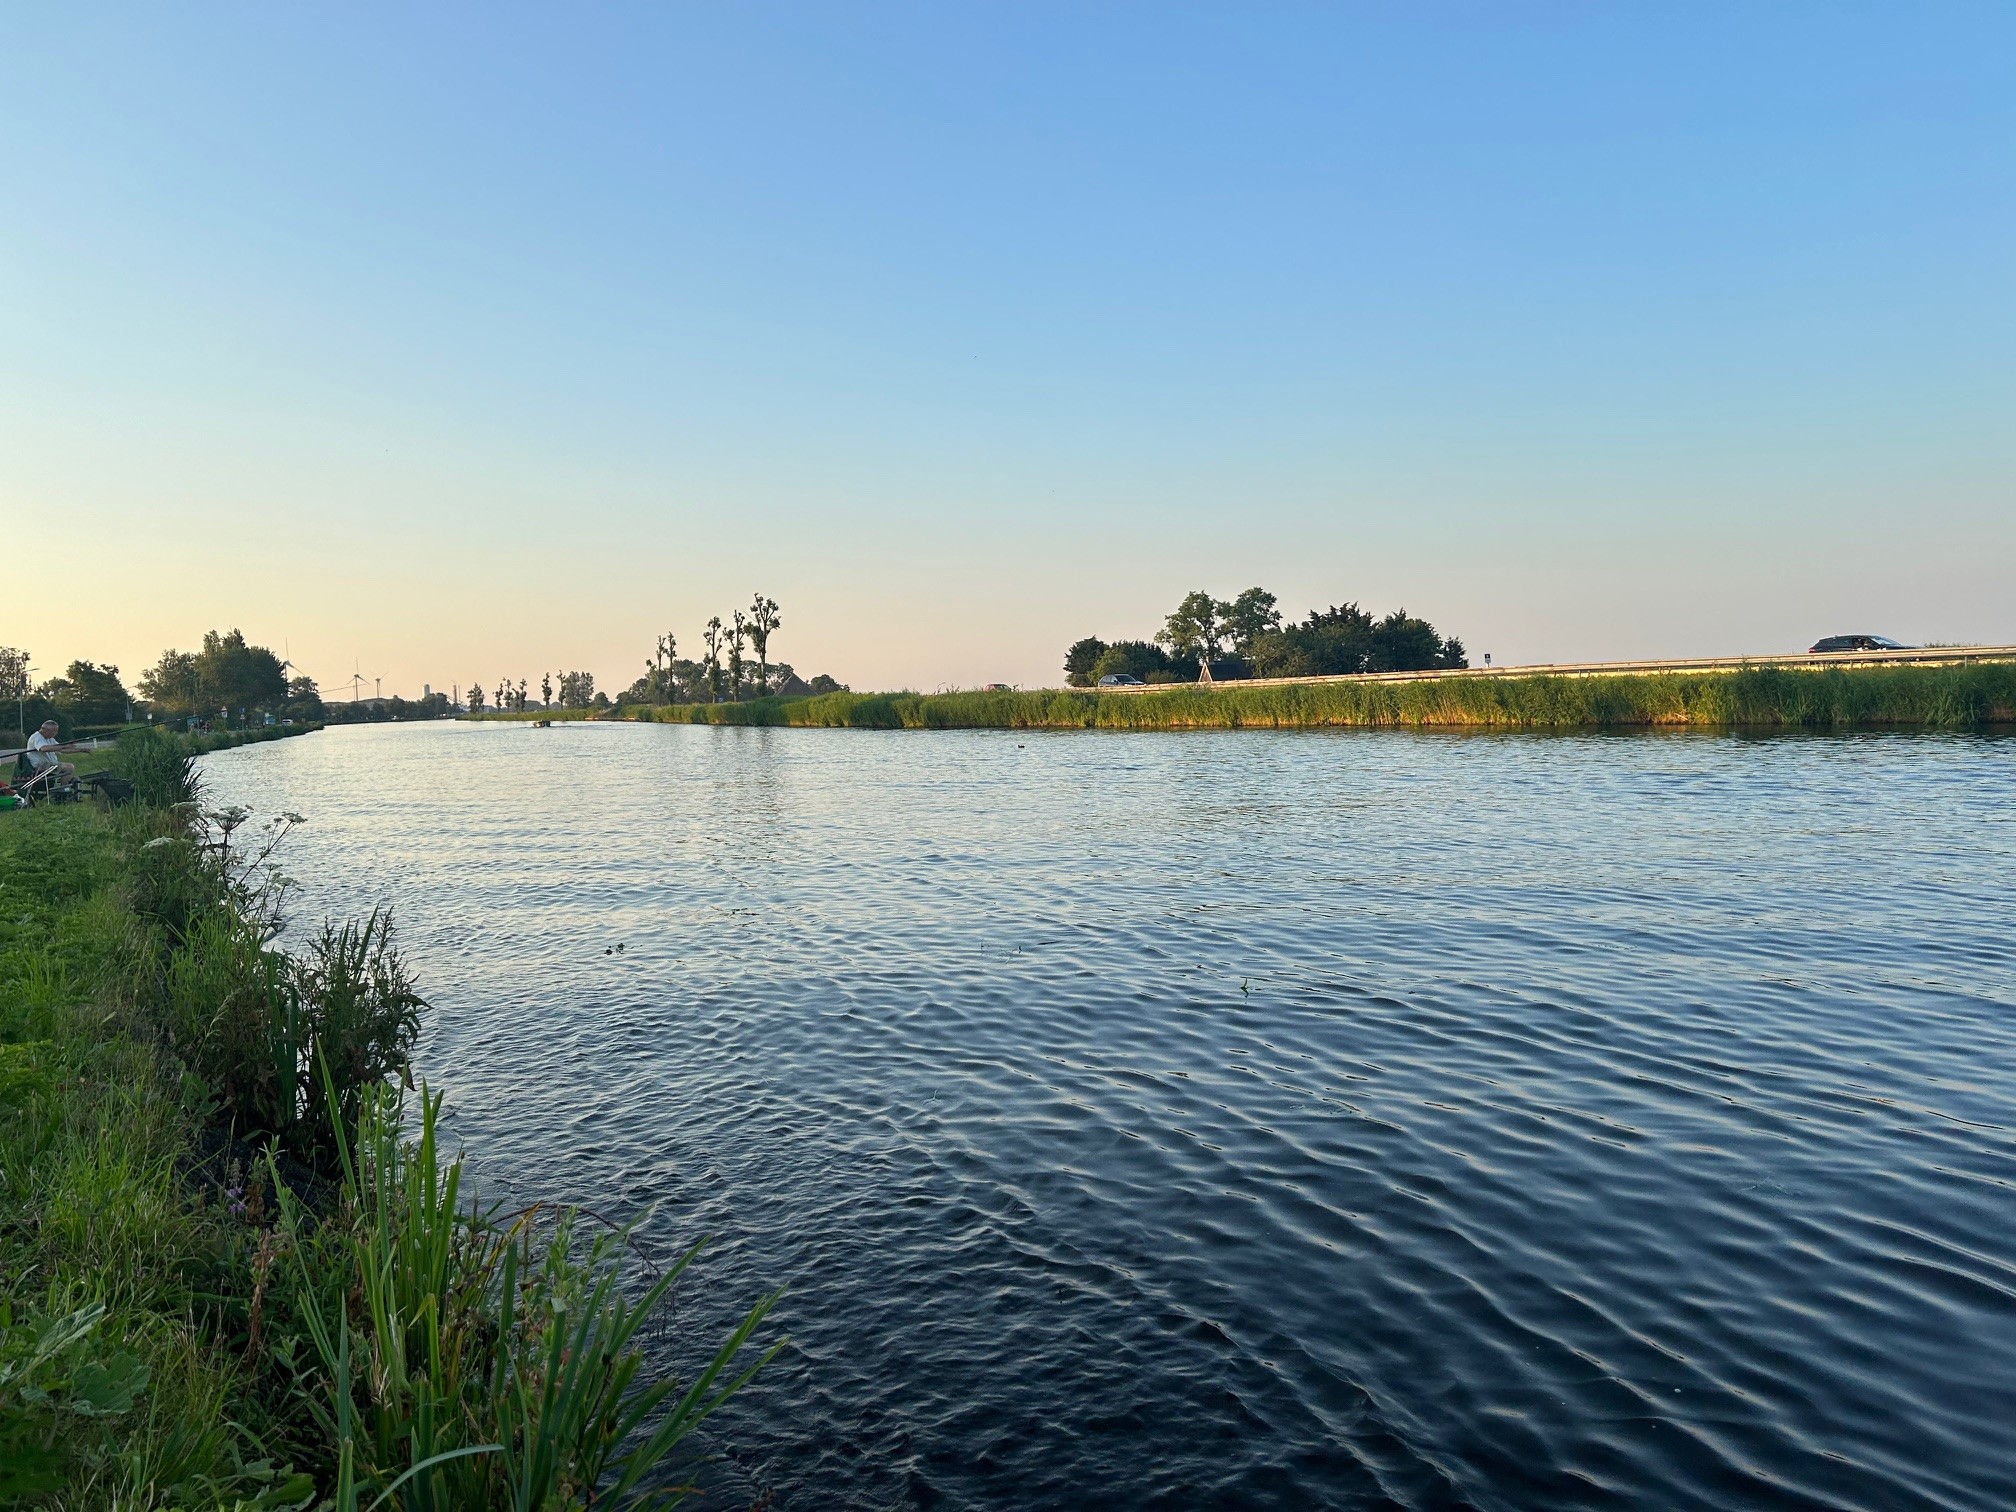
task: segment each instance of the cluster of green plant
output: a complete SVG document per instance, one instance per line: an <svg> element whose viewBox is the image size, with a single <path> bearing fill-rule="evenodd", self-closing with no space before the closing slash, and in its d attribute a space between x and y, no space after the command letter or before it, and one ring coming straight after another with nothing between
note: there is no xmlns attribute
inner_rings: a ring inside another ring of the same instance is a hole
<svg viewBox="0 0 2016 1512"><path fill-rule="evenodd" d="M1977 663L1947 666L1866 666L1578 677L1462 678L1256 686L1232 684L1162 688L1121 696L1066 690L840 695L657 712L660 717L703 723L865 728L1158 729L1364 727L1620 728L1638 726L1797 728L1813 729L1894 726L1958 729L2016 721L2016 664Z"/></svg>
<svg viewBox="0 0 2016 1512"><path fill-rule="evenodd" d="M632 1299L624 1233L587 1240L566 1215L502 1214L462 1197L462 1167L436 1145L437 1100L422 1089L410 1139L400 1090L421 1007L384 915L321 930L298 955L276 945L287 891L273 852L292 819L250 829L242 812L205 813L193 764L196 742L142 730L122 744L117 764L146 800L112 813L81 805L19 813L0 828L0 1505L122 1507L565 1509L666 1499L670 1455L748 1373L735 1366L771 1304L764 1300L687 1388L644 1381L637 1330L672 1282L665 1278Z"/></svg>
<svg viewBox="0 0 2016 1512"><path fill-rule="evenodd" d="M731 1377L727 1374L776 1299L760 1301L690 1385L640 1382L639 1330L699 1252L695 1246L633 1302L622 1288L623 1235L605 1233L584 1247L568 1214L541 1231L536 1210L505 1218L461 1197L462 1161L443 1158L437 1143L438 1096L421 1093L418 1139L403 1140L400 1100L382 1083L369 1089L359 1109L355 1147L344 1156L338 1218L316 1225L284 1184L276 1183L300 1289L301 1313L329 1393L311 1404L316 1421L337 1452L333 1505L353 1509L370 1490L388 1487L411 1509L621 1507L639 1501L638 1490L700 1422L755 1374L778 1346Z"/></svg>
<svg viewBox="0 0 2016 1512"><path fill-rule="evenodd" d="M1311 676L1467 667L1467 654L1460 640L1442 637L1431 624L1400 609L1379 619L1352 603L1313 611L1300 623L1284 623L1274 594L1255 586L1226 601L1199 589L1186 595L1151 641L1131 640L1109 644L1097 637L1085 637L1068 648L1063 668L1070 686L1090 686L1110 674L1126 674L1150 683L1196 682L1208 665L1214 678Z"/></svg>

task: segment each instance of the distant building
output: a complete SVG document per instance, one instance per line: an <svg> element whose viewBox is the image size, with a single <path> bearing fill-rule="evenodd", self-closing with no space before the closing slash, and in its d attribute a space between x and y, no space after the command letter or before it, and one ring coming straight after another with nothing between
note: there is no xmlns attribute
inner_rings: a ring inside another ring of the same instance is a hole
<svg viewBox="0 0 2016 1512"><path fill-rule="evenodd" d="M1204 661L1200 662L1199 683L1212 683L1248 679L1251 675L1251 668L1241 658L1228 658L1215 661Z"/></svg>
<svg viewBox="0 0 2016 1512"><path fill-rule="evenodd" d="M810 696L814 691L810 685L796 675L795 671L787 671L776 683L773 689L774 696Z"/></svg>

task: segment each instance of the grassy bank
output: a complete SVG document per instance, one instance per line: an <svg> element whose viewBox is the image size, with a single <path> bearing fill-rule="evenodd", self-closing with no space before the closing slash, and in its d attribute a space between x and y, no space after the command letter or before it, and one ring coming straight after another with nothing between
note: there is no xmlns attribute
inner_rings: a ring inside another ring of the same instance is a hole
<svg viewBox="0 0 2016 1512"><path fill-rule="evenodd" d="M463 1194L461 1164L435 1145L433 1098L403 1105L399 1092L423 1007L383 916L323 929L293 954L274 944L288 893L271 860L281 834L191 804L196 743L148 732L123 743L113 767L147 800L113 813L82 804L0 816L0 1505L61 1508L569 1508L631 1505L735 1380L729 1373L769 1304L761 1303L687 1388L643 1379L636 1334L686 1261L646 1289L632 1288L624 1235L582 1236L565 1214L494 1212Z"/></svg>
<svg viewBox="0 0 2016 1512"><path fill-rule="evenodd" d="M626 716L674 722L851 728L1170 729L1368 727L1555 729L1666 726L1837 729L1883 726L1952 729L2016 721L2016 664L1785 669L1579 677L1545 676L1249 687L1181 685L1132 695L1069 691L849 694L625 711Z"/></svg>

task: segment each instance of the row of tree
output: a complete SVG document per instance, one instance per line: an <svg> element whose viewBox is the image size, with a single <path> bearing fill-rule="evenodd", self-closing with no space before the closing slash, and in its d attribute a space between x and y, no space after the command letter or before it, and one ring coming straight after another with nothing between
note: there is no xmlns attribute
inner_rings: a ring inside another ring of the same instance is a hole
<svg viewBox="0 0 2016 1512"><path fill-rule="evenodd" d="M608 708L611 702L606 694L596 692L593 674L575 671L557 673L559 701L555 704L556 674L543 674L539 686L541 697L537 706L543 708ZM479 683L472 684L467 695L467 707L473 712L483 712L487 709L503 712L514 711L521 712L533 706L527 681L521 678L514 684L507 678L487 692Z"/></svg>
<svg viewBox="0 0 2016 1512"><path fill-rule="evenodd" d="M1213 679L1312 676L1467 667L1467 653L1460 639L1440 636L1433 625L1400 609L1379 619L1352 603L1312 611L1300 623L1284 623L1275 595L1255 586L1225 602L1199 589L1187 594L1152 640L1108 642L1088 636L1068 648L1063 669L1072 686L1090 686L1106 675L1125 674L1153 683L1196 682L1208 665Z"/></svg>
<svg viewBox="0 0 2016 1512"><path fill-rule="evenodd" d="M768 661L771 639L783 623L777 602L757 593L748 611L735 610L726 623L717 615L708 620L701 631L702 654L697 658L680 658L675 634L669 631L657 637L652 656L645 661L643 674L620 695L619 703L654 705L735 701L775 694L842 691L844 686L824 673L807 681L798 678L791 664ZM755 655L753 669L743 647Z"/></svg>
<svg viewBox="0 0 2016 1512"><path fill-rule="evenodd" d="M843 691L845 686L823 673L807 682L798 678L790 664L769 662L771 639L783 624L777 602L758 592L747 610L735 610L726 622L719 615L710 618L701 630L702 654L696 658L681 658L675 632L658 635L640 676L612 700L615 705L656 705L737 701L774 694ZM596 691L591 674L576 672L543 675L538 685L539 700L531 699L532 687L525 679L505 680L487 691L479 680L469 691L468 706L472 711L522 712L535 708L611 708L610 694Z"/></svg>
<svg viewBox="0 0 2016 1512"><path fill-rule="evenodd" d="M76 729L115 726L133 720L143 704L147 714L164 719L246 719L271 715L306 721L324 718L324 706L313 679L302 675L288 677L289 666L267 648L250 645L238 630L205 633L198 652L167 651L138 678L136 691L126 689L116 665L73 660L60 676L33 683L30 653L18 648L0 647L0 719L17 715L24 732L53 717L67 733Z"/></svg>
<svg viewBox="0 0 2016 1512"><path fill-rule="evenodd" d="M138 718L235 722L287 718L299 721L356 722L443 717L457 711L454 698L437 691L415 701L400 698L324 702L313 679L234 630L206 632L197 651L166 650L129 693L116 665L74 661L61 676L34 683L29 652L0 646L0 721L18 713L24 733L53 716L66 732L116 726ZM702 631L703 657L680 659L674 634L659 635L643 675L619 697L623 703L653 704L739 700L771 693L842 691L844 686L824 674L804 683L788 664L769 662L771 639L783 623L776 601L758 593L748 610L710 619ZM539 708L609 708L612 701L587 671L565 671L541 675ZM485 688L479 679L467 690L467 708L523 711L534 706L530 682L520 677Z"/></svg>

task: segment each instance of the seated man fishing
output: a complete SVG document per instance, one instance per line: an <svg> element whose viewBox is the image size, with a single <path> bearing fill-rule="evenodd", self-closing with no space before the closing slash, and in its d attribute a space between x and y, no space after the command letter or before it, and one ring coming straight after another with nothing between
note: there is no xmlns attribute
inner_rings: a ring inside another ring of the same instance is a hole
<svg viewBox="0 0 2016 1512"><path fill-rule="evenodd" d="M52 786L64 786L76 779L75 765L59 760L58 752L73 748L58 740L59 727L54 719L44 722L29 739L25 756L34 777L41 778L53 771L53 776L48 779Z"/></svg>

